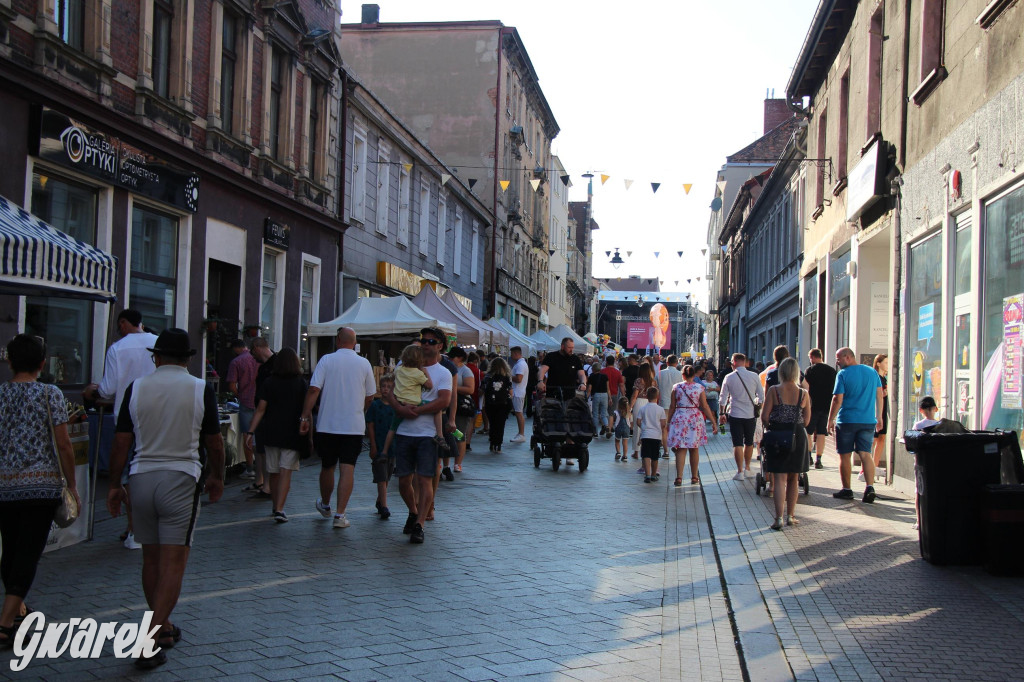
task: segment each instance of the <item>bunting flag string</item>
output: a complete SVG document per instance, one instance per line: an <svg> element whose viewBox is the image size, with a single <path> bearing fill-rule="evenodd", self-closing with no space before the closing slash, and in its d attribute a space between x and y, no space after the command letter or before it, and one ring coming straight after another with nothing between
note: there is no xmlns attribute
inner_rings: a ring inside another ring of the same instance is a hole
<svg viewBox="0 0 1024 682"><path fill-rule="evenodd" d="M633 252L631 251L627 251L627 257L631 257L631 256Z"/></svg>
<svg viewBox="0 0 1024 682"><path fill-rule="evenodd" d="M473 189L475 185L478 181L476 178L469 178L468 181L468 185L471 190Z"/></svg>
<svg viewBox="0 0 1024 682"><path fill-rule="evenodd" d="M541 183L540 179L535 178L530 181L531 186L535 192L537 191Z"/></svg>
<svg viewBox="0 0 1024 682"><path fill-rule="evenodd" d="M611 257L611 251L609 250L610 251L606 251L606 257Z"/></svg>
<svg viewBox="0 0 1024 682"><path fill-rule="evenodd" d="M552 257L553 257L556 251L552 249L549 249L549 256Z"/></svg>
<svg viewBox="0 0 1024 682"><path fill-rule="evenodd" d="M403 163L403 167L407 173L410 173L413 167L413 163Z"/></svg>
<svg viewBox="0 0 1024 682"><path fill-rule="evenodd" d="M706 255L707 251L707 249L705 248L700 250L702 255Z"/></svg>
<svg viewBox="0 0 1024 682"><path fill-rule="evenodd" d="M443 173L442 175L441 173L441 186L444 187L447 183L447 182L451 180L452 176L452 175Z"/></svg>
<svg viewBox="0 0 1024 682"><path fill-rule="evenodd" d="M660 252L656 251L654 253L655 258L658 258L660 254Z"/></svg>
<svg viewBox="0 0 1024 682"><path fill-rule="evenodd" d="M602 173L601 178L601 184L604 185L610 178L610 176Z"/></svg>
<svg viewBox="0 0 1024 682"><path fill-rule="evenodd" d="M508 188L510 184L510 181L506 180L500 180L499 183L503 192L507 191Z"/></svg>
<svg viewBox="0 0 1024 682"><path fill-rule="evenodd" d="M633 183L633 180L629 179L625 179L624 181L625 189L628 191Z"/></svg>
<svg viewBox="0 0 1024 682"><path fill-rule="evenodd" d="M652 182L651 184L652 188L652 193L656 193L660 187L661 183L656 182Z"/></svg>
<svg viewBox="0 0 1024 682"><path fill-rule="evenodd" d="M560 178L563 183L563 185L567 187L571 187L570 179L570 175L561 175Z"/></svg>
<svg viewBox="0 0 1024 682"><path fill-rule="evenodd" d="M680 258L683 256L683 251L678 251L677 253Z"/></svg>
<svg viewBox="0 0 1024 682"><path fill-rule="evenodd" d="M689 194L692 187L692 183L684 183L683 186L684 190L687 195Z"/></svg>
<svg viewBox="0 0 1024 682"><path fill-rule="evenodd" d="M679 282L677 279L674 283L675 286L678 286Z"/></svg>

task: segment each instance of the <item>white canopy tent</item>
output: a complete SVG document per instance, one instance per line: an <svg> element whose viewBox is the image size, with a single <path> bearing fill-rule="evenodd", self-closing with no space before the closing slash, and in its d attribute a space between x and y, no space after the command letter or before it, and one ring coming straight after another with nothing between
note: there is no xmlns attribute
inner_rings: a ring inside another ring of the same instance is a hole
<svg viewBox="0 0 1024 682"><path fill-rule="evenodd" d="M532 340L537 344L539 350L550 352L558 351L560 348L560 342L552 337L543 330L539 330L529 337Z"/></svg>
<svg viewBox="0 0 1024 682"><path fill-rule="evenodd" d="M412 300L415 305L427 314L452 325L456 328L457 343L461 346L477 346L490 343L490 332L482 327L478 327L454 310L439 297L432 286L425 284L420 291Z"/></svg>
<svg viewBox="0 0 1024 682"><path fill-rule="evenodd" d="M308 326L308 335L313 336L335 336L340 327L351 327L358 335L372 337L395 335L416 335L423 327L436 326L448 333L456 333L455 325L440 321L424 312L406 298L401 296L386 298L360 298L337 318L332 321L313 323Z"/></svg>
<svg viewBox="0 0 1024 682"><path fill-rule="evenodd" d="M520 332L505 320L492 317L488 321L489 324L499 327L508 333L510 338L509 343L510 347L515 346L521 346L523 350L524 356L536 355L538 349L536 343L528 337Z"/></svg>
<svg viewBox="0 0 1024 682"><path fill-rule="evenodd" d="M590 343L584 339L565 324L560 324L550 330L549 335L560 343L562 338L568 337L574 339L574 349L575 353L579 353L590 354L594 352L595 347Z"/></svg>
<svg viewBox="0 0 1024 682"><path fill-rule="evenodd" d="M450 308L463 317L470 323L482 330L486 330L490 335L490 343L492 347L499 347L507 351L509 347L509 334L503 329L494 326L474 316L472 312L466 308L450 289L448 290L441 299Z"/></svg>

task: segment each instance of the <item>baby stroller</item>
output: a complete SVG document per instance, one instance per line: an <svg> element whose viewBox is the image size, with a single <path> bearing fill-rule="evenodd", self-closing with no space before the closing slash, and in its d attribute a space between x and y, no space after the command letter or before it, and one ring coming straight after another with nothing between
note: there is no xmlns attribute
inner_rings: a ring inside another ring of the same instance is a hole
<svg viewBox="0 0 1024 682"><path fill-rule="evenodd" d="M757 460L759 464L758 470L755 477L756 493L760 497L762 490L766 490L767 486L767 480L763 470L763 466L764 458L762 450L759 446L757 452ZM803 489L803 495L809 495L809 478L807 472L803 472L798 475L798 487Z"/></svg>
<svg viewBox="0 0 1024 682"><path fill-rule="evenodd" d="M542 459L551 459L553 471L558 471L563 459L577 459L580 472L586 471L589 464L589 452L588 445L594 436L594 427L590 408L585 400L576 396L574 389L565 389L560 393L558 388L553 388L552 393L540 399L536 405L532 434L530 443L534 454L534 464L536 468L540 467Z"/></svg>

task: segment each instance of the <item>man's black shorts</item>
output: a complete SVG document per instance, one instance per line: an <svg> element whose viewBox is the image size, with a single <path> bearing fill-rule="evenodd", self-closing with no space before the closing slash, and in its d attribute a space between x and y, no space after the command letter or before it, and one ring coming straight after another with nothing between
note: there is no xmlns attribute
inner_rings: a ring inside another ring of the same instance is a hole
<svg viewBox="0 0 1024 682"><path fill-rule="evenodd" d="M322 432L316 432L315 437L315 444L322 461L322 468L333 468L339 463L354 466L362 448L363 438L362 434L338 434Z"/></svg>
<svg viewBox="0 0 1024 682"><path fill-rule="evenodd" d="M811 414L810 422L807 427L807 431L808 435L827 435L828 410L822 410L820 411L812 411Z"/></svg>
<svg viewBox="0 0 1024 682"><path fill-rule="evenodd" d="M754 444L754 438L756 423L756 418L740 418L728 417L729 426L733 447L741 447Z"/></svg>

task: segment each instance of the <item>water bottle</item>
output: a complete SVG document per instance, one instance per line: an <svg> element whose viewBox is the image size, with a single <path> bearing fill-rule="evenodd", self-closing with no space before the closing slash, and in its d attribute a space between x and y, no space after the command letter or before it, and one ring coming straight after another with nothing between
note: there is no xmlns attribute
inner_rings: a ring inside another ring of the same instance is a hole
<svg viewBox="0 0 1024 682"><path fill-rule="evenodd" d="M453 436L455 437L456 441L462 441L464 437L464 434L459 429L455 429L453 432Z"/></svg>
<svg viewBox="0 0 1024 682"><path fill-rule="evenodd" d="M726 430L725 424L720 424L720 434L725 436Z"/></svg>

